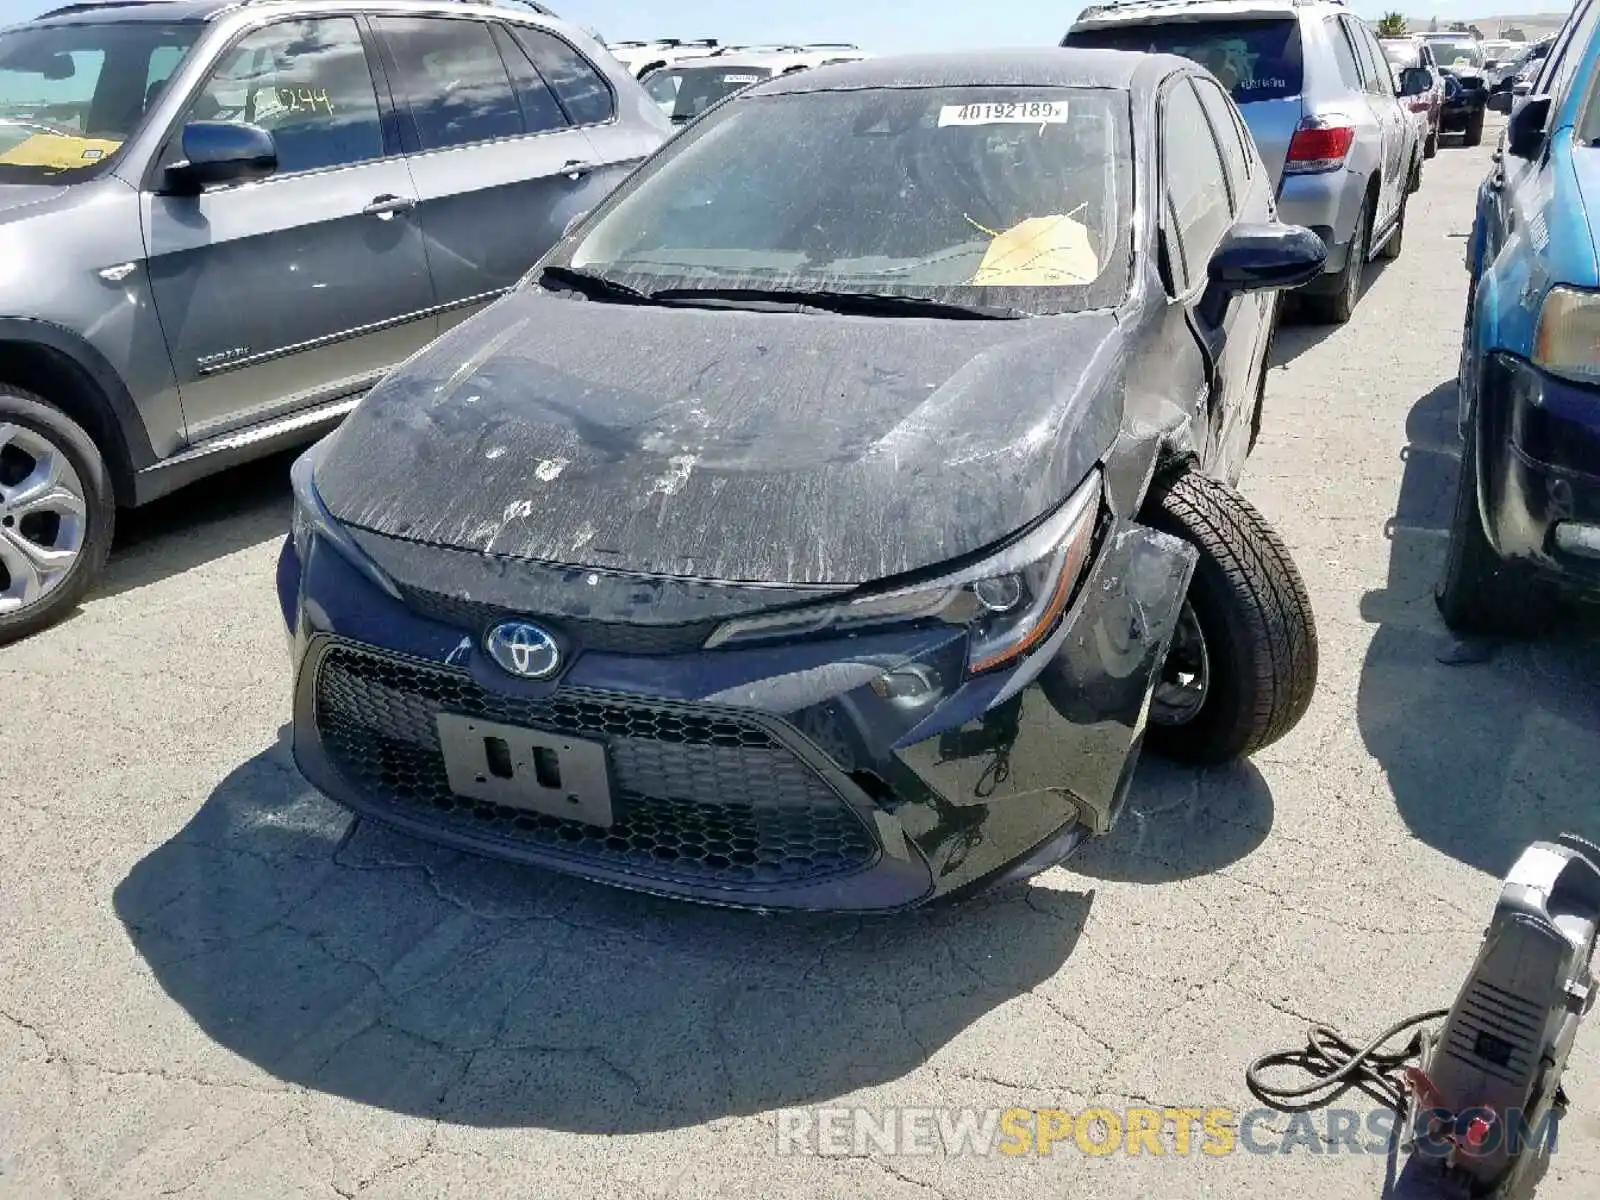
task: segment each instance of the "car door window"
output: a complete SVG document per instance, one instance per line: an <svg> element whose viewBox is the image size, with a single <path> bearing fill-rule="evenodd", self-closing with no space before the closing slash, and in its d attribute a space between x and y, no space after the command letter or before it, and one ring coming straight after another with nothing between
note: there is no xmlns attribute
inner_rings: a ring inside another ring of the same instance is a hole
<svg viewBox="0 0 1600 1200"><path fill-rule="evenodd" d="M527 133L541 133L569 127L569 122L554 92L540 74L526 53L504 26L496 24L493 28L495 42L511 78Z"/></svg>
<svg viewBox="0 0 1600 1200"><path fill-rule="evenodd" d="M394 60L396 90L409 109L419 148L426 152L521 135L524 131L522 114L507 71L486 22L447 18L380 17L377 22Z"/></svg>
<svg viewBox="0 0 1600 1200"><path fill-rule="evenodd" d="M1361 23L1350 18L1344 18L1346 28L1354 44L1365 90L1374 95L1393 94L1393 89L1386 63L1370 35Z"/></svg>
<svg viewBox="0 0 1600 1200"><path fill-rule="evenodd" d="M1549 61L1554 65L1547 71L1543 84L1536 90L1553 97L1552 113L1561 108L1574 78L1586 55L1588 46L1593 39L1597 19L1600 15L1600 3L1590 3L1586 6L1580 6L1571 19L1571 31L1558 61L1554 54Z"/></svg>
<svg viewBox="0 0 1600 1200"><path fill-rule="evenodd" d="M1164 106L1162 136L1162 167L1169 208L1169 218L1177 245L1173 265L1180 294L1204 277L1207 264L1231 222L1224 165L1203 109L1187 78L1180 78L1168 90Z"/></svg>
<svg viewBox="0 0 1600 1200"><path fill-rule="evenodd" d="M1197 77L1192 80L1220 147L1228 179L1234 216L1240 211L1249 186L1249 157L1247 149L1240 139L1238 128L1233 115L1233 106L1221 88L1207 79Z"/></svg>
<svg viewBox="0 0 1600 1200"><path fill-rule="evenodd" d="M356 22L348 17L276 22L246 35L224 57L191 104L185 120L231 120L255 124L272 134L277 150L280 175L347 165L382 158L384 151L378 103L372 75ZM165 158L182 152L170 145Z"/></svg>
<svg viewBox="0 0 1600 1200"><path fill-rule="evenodd" d="M574 124L587 125L604 124L615 116L615 99L609 85L599 71L570 45L553 34L526 26L513 25L512 30L515 38L529 54L539 71L557 95Z"/></svg>
<svg viewBox="0 0 1600 1200"><path fill-rule="evenodd" d="M1325 31L1332 48L1342 82L1352 91L1364 90L1364 83L1354 50L1344 29L1342 21L1336 17L1327 17L1325 21Z"/></svg>

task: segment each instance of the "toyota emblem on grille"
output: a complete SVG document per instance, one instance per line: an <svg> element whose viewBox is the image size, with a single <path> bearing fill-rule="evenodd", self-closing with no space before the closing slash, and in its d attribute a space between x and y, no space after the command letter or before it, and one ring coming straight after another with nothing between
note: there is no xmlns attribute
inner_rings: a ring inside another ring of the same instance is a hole
<svg viewBox="0 0 1600 1200"><path fill-rule="evenodd" d="M490 630L485 640L486 649L495 662L511 674L529 679L545 679L555 675L561 664L560 649L552 636L539 626L530 623L513 621L500 624Z"/></svg>

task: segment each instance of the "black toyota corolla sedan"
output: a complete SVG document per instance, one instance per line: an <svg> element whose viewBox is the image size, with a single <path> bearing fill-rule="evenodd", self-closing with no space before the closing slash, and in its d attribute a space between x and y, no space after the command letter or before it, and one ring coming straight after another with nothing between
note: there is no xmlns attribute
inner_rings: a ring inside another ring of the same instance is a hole
<svg viewBox="0 0 1600 1200"><path fill-rule="evenodd" d="M1271 180L1227 94L1184 58L1055 49L877 60L821 69L747 89L702 116L568 233L519 286L395 371L293 469L296 512L278 576L295 673L294 756L307 780L360 813L438 842L660 894L762 909L890 910L1037 874L1116 823L1142 746L1193 764L1236 760L1283 736L1305 712L1316 677L1316 637L1303 584L1279 539L1234 488L1261 417L1263 370L1280 293L1319 274L1321 241L1275 219Z"/></svg>

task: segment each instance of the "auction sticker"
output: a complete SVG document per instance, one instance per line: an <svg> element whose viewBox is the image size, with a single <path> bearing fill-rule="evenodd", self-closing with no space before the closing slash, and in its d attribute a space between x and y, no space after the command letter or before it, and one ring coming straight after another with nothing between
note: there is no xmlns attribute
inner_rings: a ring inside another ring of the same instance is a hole
<svg viewBox="0 0 1600 1200"><path fill-rule="evenodd" d="M1010 124L1064 124L1068 118L1068 105L1062 101L1034 101L1026 102L975 103L966 105L946 105L941 108L938 121L938 127Z"/></svg>

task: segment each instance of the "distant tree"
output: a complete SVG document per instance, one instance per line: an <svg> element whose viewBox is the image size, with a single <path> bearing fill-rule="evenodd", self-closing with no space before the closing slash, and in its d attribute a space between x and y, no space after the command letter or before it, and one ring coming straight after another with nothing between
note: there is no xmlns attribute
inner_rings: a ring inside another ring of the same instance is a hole
<svg viewBox="0 0 1600 1200"><path fill-rule="evenodd" d="M1485 36L1477 25L1468 25L1465 30L1470 33L1476 38L1481 41Z"/></svg>
<svg viewBox="0 0 1600 1200"><path fill-rule="evenodd" d="M1377 24L1377 36L1390 38L1403 37L1409 33L1407 18L1402 14L1397 12L1391 12L1384 15Z"/></svg>
<svg viewBox="0 0 1600 1200"><path fill-rule="evenodd" d="M1507 40L1516 41L1527 41L1525 32L1519 27L1513 26L1508 26L1501 29L1501 37Z"/></svg>

